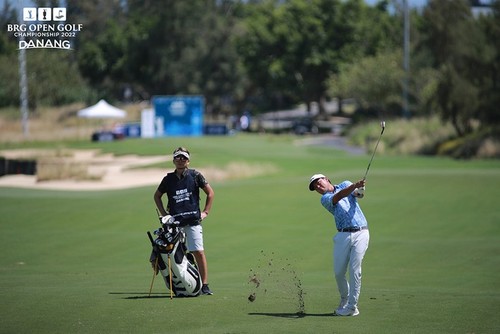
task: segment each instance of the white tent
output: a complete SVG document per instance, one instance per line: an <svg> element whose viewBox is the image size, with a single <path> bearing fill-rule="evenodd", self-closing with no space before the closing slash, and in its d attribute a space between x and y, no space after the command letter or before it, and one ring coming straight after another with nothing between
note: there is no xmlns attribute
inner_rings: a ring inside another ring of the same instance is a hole
<svg viewBox="0 0 500 334"><path fill-rule="evenodd" d="M77 112L78 117L87 118L123 118L126 116L126 112L109 104L105 100L101 100L93 106L80 110Z"/></svg>

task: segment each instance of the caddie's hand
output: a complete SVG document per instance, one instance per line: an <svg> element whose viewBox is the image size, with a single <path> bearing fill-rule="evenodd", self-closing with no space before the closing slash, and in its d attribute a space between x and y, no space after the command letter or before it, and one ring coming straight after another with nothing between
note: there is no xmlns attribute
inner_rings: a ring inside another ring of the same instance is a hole
<svg viewBox="0 0 500 334"><path fill-rule="evenodd" d="M161 217L161 220L162 224L172 224L174 221L173 217L171 215L168 215Z"/></svg>

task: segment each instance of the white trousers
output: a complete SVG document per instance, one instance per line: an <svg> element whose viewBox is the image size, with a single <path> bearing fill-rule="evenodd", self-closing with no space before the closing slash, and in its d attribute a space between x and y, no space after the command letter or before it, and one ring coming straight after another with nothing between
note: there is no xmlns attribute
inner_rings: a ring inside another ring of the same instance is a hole
<svg viewBox="0 0 500 334"><path fill-rule="evenodd" d="M347 306L353 308L357 306L361 288L361 271L362 261L369 244L369 230L363 230L358 232L339 232L333 237L334 245L333 253L334 263L334 273L341 299L347 300ZM349 282L346 277L347 269L349 269Z"/></svg>

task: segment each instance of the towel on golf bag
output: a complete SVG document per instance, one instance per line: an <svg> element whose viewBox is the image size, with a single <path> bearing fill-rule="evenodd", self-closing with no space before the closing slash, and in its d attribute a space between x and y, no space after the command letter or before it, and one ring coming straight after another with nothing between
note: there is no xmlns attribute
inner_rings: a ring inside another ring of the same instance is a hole
<svg viewBox="0 0 500 334"><path fill-rule="evenodd" d="M172 290L177 297L185 297L198 296L202 286L201 276L198 271L194 257L191 253L188 253L185 245L185 235L183 230L177 225L167 224L163 224L163 228L159 229L154 232L157 237L154 241L148 231L153 248L150 258L150 261L156 273L160 272L168 289L170 290L170 279L172 282ZM170 272L173 276L170 278ZM169 269L169 262L171 266Z"/></svg>

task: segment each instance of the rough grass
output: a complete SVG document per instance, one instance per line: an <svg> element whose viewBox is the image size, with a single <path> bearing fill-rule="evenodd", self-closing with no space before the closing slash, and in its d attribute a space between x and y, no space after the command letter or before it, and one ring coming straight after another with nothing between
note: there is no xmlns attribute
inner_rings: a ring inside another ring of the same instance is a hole
<svg viewBox="0 0 500 334"><path fill-rule="evenodd" d="M386 121L386 128L376 151L391 154L414 154L430 152L437 143L446 140L454 135L454 131L451 125L444 124L436 117L428 118L416 118L409 120L404 119L390 120ZM360 124L352 129L349 134L351 140L353 144L364 147L369 151L373 151L376 143L380 135L381 129L380 125L376 121L369 124Z"/></svg>
<svg viewBox="0 0 500 334"><path fill-rule="evenodd" d="M99 180L103 176L95 175L90 175L88 171L88 164L80 162L75 162L65 159L43 158L37 159L37 171L36 176L38 182L54 180Z"/></svg>
<svg viewBox="0 0 500 334"><path fill-rule="evenodd" d="M74 151L62 148L56 149L31 149L7 150L0 152L1 156L8 159L15 159L36 161L36 178L38 182L54 180L65 180L69 179L74 180L100 180L103 176L93 173L94 174L89 173L89 164L81 160L74 160Z"/></svg>
<svg viewBox="0 0 500 334"><path fill-rule="evenodd" d="M210 175L212 180L217 181L230 180L234 179L249 178L257 176L273 174L279 171L278 167L270 163L261 163L257 164L240 161L240 162L235 161L228 164L224 166L213 166L203 167L202 171L208 175Z"/></svg>
<svg viewBox="0 0 500 334"><path fill-rule="evenodd" d="M500 158L500 142L498 138L498 130L492 129L478 131L464 137L456 137L456 132L449 123L444 123L435 116L422 118L386 120L386 128L376 151L388 154L449 156L456 158L468 159L475 158ZM351 129L348 135L352 144L364 147L368 152L372 152L380 135L381 128L379 122L372 122L367 124L359 124Z"/></svg>
<svg viewBox="0 0 500 334"><path fill-rule="evenodd" d="M30 110L27 123L27 134L24 134L20 111L14 108L8 108L0 109L0 143L5 143L16 144L28 141L45 141L78 140L90 140L92 133L98 130L106 129L110 131L117 122L116 120L94 119L84 119L76 117L78 110L88 107L81 103L72 104L60 107L41 107L34 111ZM127 112L127 118L119 121L120 122L135 121L140 120L140 113L142 109L146 107L140 104L122 106Z"/></svg>

